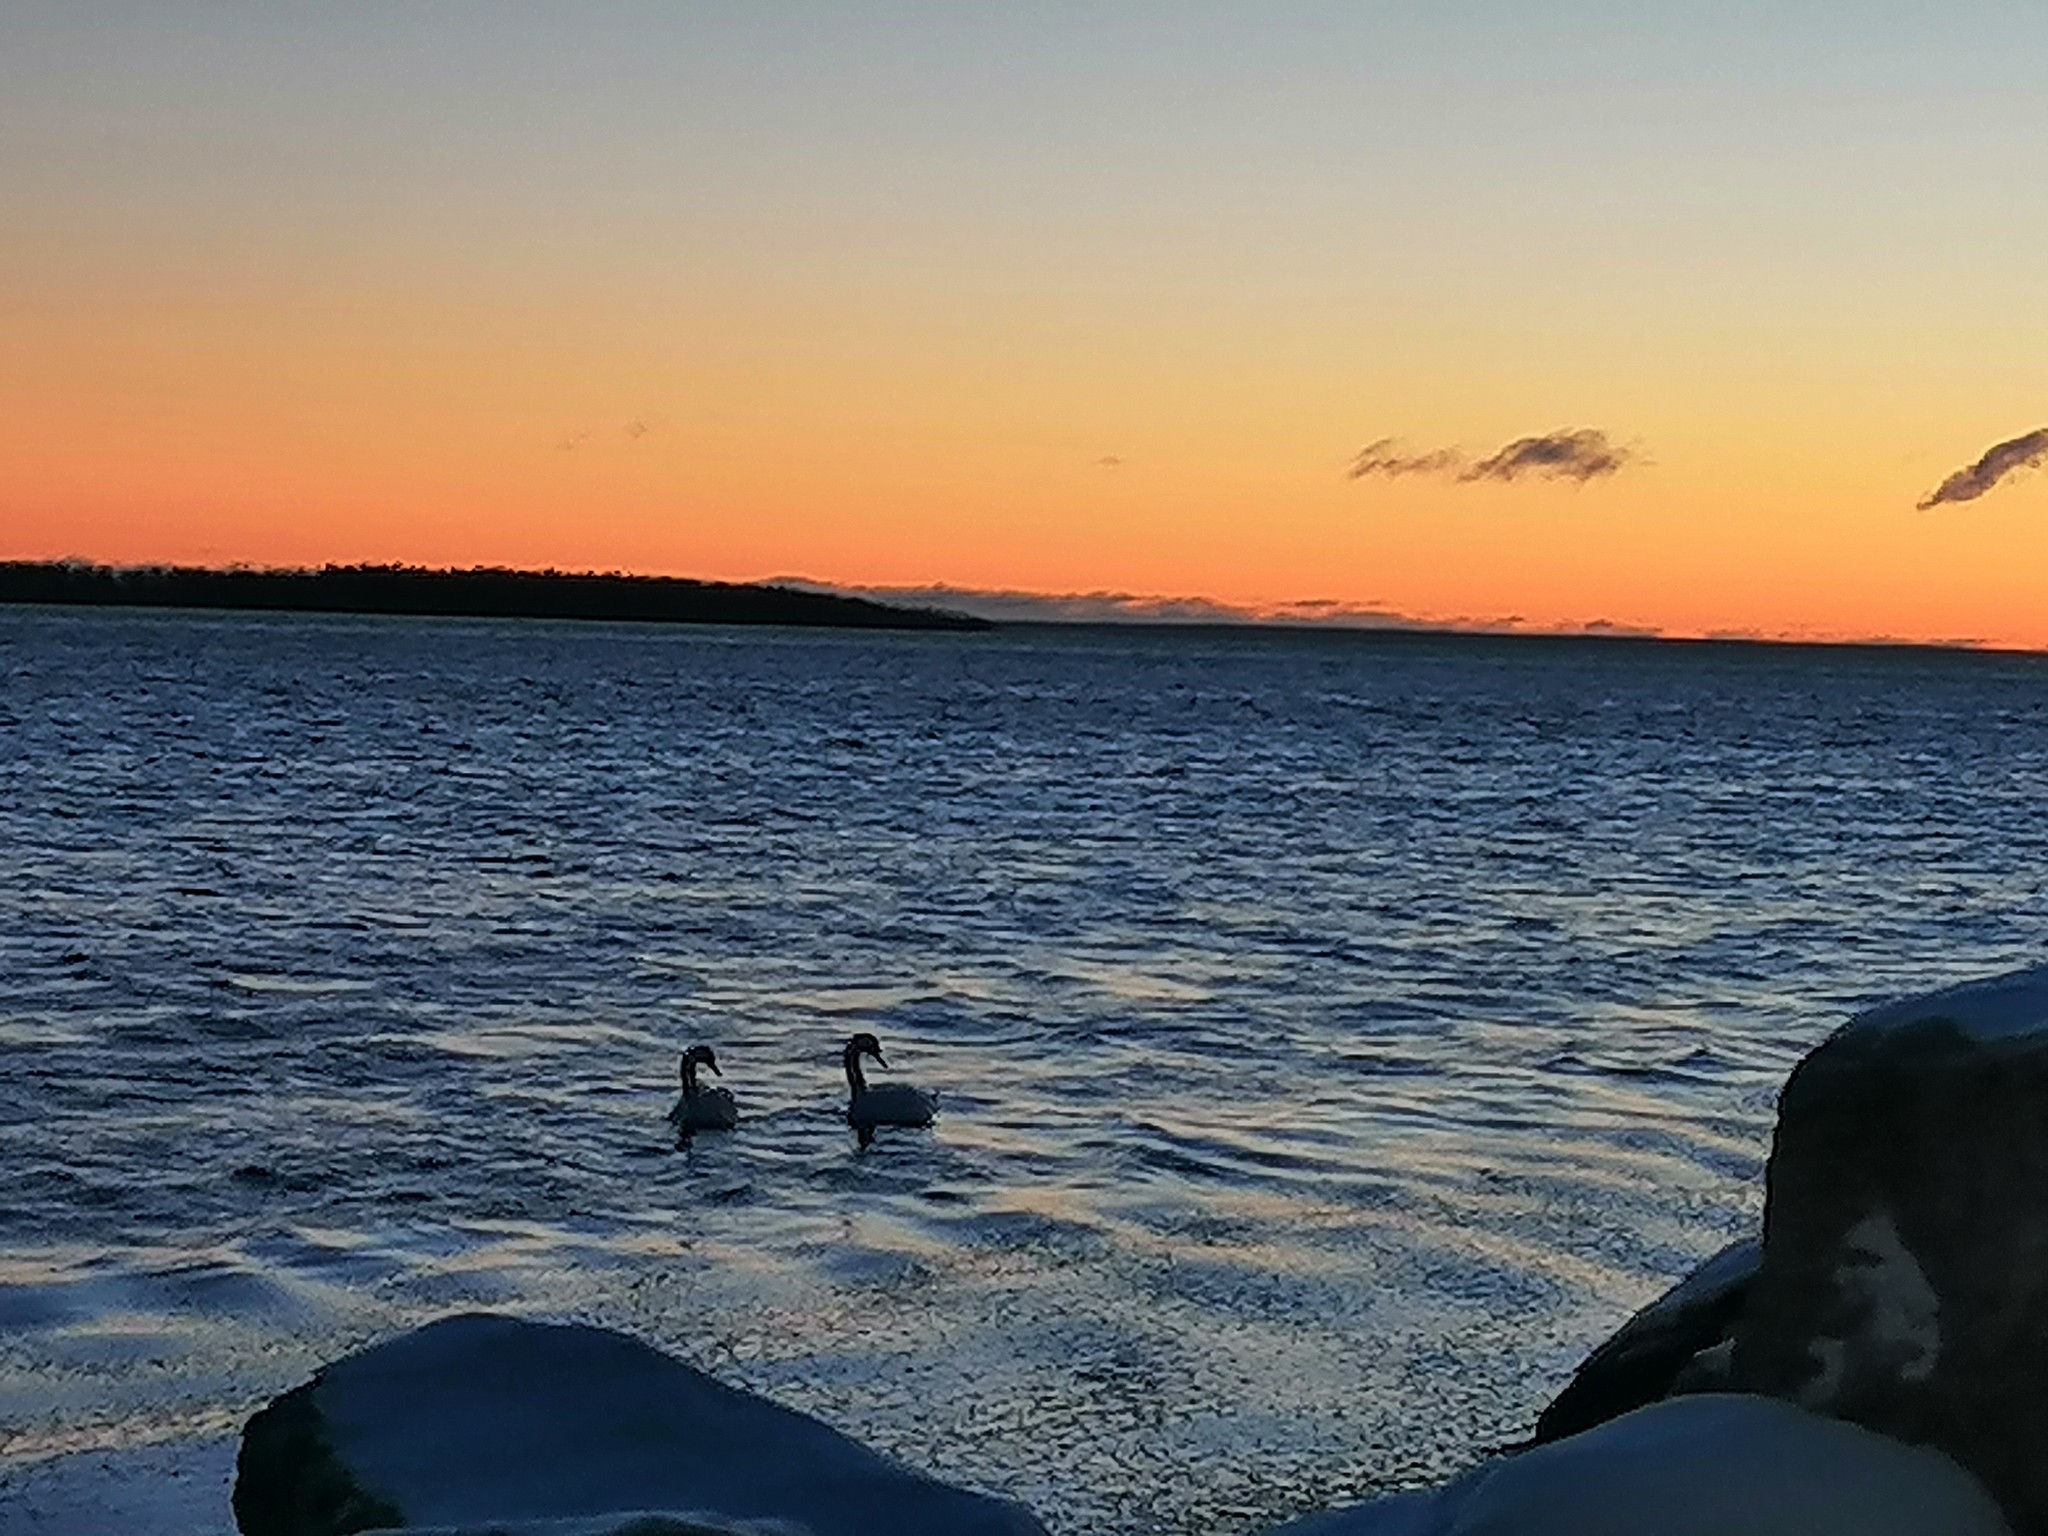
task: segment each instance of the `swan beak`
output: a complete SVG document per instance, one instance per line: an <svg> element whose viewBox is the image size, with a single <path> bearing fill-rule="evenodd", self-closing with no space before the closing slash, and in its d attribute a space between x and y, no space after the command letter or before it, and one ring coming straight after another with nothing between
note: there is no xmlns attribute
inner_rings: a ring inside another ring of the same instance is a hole
<svg viewBox="0 0 2048 1536"><path fill-rule="evenodd" d="M704 1064L716 1075L722 1076L722 1071L718 1066L715 1060L706 1060Z"/></svg>
<svg viewBox="0 0 2048 1536"><path fill-rule="evenodd" d="M887 1068L888 1064L882 1052L878 1049L870 1053L880 1066Z"/></svg>

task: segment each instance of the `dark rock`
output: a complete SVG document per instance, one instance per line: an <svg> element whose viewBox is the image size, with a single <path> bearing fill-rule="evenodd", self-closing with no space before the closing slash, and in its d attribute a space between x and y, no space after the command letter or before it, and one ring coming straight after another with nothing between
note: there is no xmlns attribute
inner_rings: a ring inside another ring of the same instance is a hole
<svg viewBox="0 0 2048 1536"><path fill-rule="evenodd" d="M1542 1444L1573 1435L1677 1392L1714 1390L1726 1385L1733 1326L1762 1258L1758 1239L1746 1239L1728 1246L1696 1268L1690 1276L1632 1316L1616 1334L1594 1351L1538 1419L1533 1443Z"/></svg>
<svg viewBox="0 0 2048 1536"><path fill-rule="evenodd" d="M254 1415L246 1425L238 1453L232 1504L238 1529L247 1536L339 1536L404 1523L400 1510L358 1484L352 1472L337 1456L315 1401L317 1380L291 1390Z"/></svg>
<svg viewBox="0 0 2048 1536"><path fill-rule="evenodd" d="M1732 1377L1740 1390L1772 1394L1911 1442L1939 1447L1975 1473L1999 1501L2018 1536L2048 1536L2048 1459L2040 1451L2048 1420L2048 968L1911 999L1854 1019L1798 1065L1784 1092L1768 1178L1763 1260L1736 1328Z"/></svg>
<svg viewBox="0 0 2048 1536"><path fill-rule="evenodd" d="M734 1530L745 1522L784 1522L819 1536L1044 1536L1043 1527L1021 1506L947 1485L879 1455L813 1419L725 1385L632 1339L595 1328L468 1315L446 1319L339 1361L254 1415L243 1434L233 1506L243 1536L344 1536L380 1528L523 1529L588 1532Z"/></svg>

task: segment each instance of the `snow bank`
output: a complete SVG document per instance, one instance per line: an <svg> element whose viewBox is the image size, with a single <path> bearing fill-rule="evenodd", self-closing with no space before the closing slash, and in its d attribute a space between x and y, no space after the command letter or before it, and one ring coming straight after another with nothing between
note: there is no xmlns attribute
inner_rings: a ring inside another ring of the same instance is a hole
<svg viewBox="0 0 2048 1536"><path fill-rule="evenodd" d="M1913 1447L1772 1399L1732 1394L1705 1394L1655 1403L1587 1432L1487 1466L1431 1495L1408 1495L1291 1522L1268 1536L2011 1536L1997 1508L1976 1480L1939 1451Z"/></svg>
<svg viewBox="0 0 2048 1536"><path fill-rule="evenodd" d="M2029 1037L2048 1045L2048 965L1963 984L1882 1006L1855 1017L1844 1029L1868 1034L1934 1022L1947 1023L1977 1043L2017 1042Z"/></svg>

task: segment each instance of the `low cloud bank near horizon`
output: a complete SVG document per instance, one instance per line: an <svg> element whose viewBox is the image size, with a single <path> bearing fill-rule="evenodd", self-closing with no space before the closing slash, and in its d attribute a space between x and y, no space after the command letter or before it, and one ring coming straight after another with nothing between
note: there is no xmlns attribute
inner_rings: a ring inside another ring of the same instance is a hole
<svg viewBox="0 0 2048 1536"><path fill-rule="evenodd" d="M1862 631L1789 626L1671 628L1599 617L1578 621L1537 621L1518 614L1423 617L1380 604L1314 598L1267 605L1234 605L1214 599L1120 592L1038 593L1012 589L983 589L936 584L897 586L848 586L795 577L774 577L765 583L905 606L943 609L1010 625L1110 624L1140 626L1226 626L1246 629L1351 630L1483 636L1658 640L1780 645L1930 646L1963 649L2004 648L1981 636L1914 637L1880 630Z"/></svg>
<svg viewBox="0 0 2048 1536"><path fill-rule="evenodd" d="M1932 492L1916 505L1921 511L1941 505L1974 500L1984 495L2010 476L2048 463L2048 426L1993 445L1973 463L1952 473Z"/></svg>
<svg viewBox="0 0 2048 1536"><path fill-rule="evenodd" d="M1068 593L1038 593L1013 589L983 589L937 584L906 586L850 586L793 578L773 578L771 584L865 598L901 606L939 608L1001 623L1261 624L1270 623L1343 625L1351 627L1440 628L1448 626L1376 605L1343 603L1327 599L1258 606L1235 605L1204 597L1182 597L1103 590Z"/></svg>
<svg viewBox="0 0 2048 1536"><path fill-rule="evenodd" d="M1405 452L1398 438L1381 438L1357 452L1347 470L1347 478L1399 478L1417 475L1446 477L1460 484L1485 481L1512 482L1526 478L1573 480L1581 484L1611 475L1642 458L1636 450L1613 442L1601 428L1564 429L1516 439L1488 456L1472 462L1461 448L1451 447L1416 453Z"/></svg>
<svg viewBox="0 0 2048 1536"><path fill-rule="evenodd" d="M1038 593L1009 589L977 589L937 584L913 586L845 586L792 578L775 578L771 584L865 598L894 605L943 609L1001 623L1043 624L1221 625L1225 626L1392 630L1430 632L1656 637L1659 631L1598 619L1581 624L1535 626L1520 617L1423 617L1378 604L1312 598L1267 605L1238 605L1201 597L1181 597L1100 590L1082 593Z"/></svg>

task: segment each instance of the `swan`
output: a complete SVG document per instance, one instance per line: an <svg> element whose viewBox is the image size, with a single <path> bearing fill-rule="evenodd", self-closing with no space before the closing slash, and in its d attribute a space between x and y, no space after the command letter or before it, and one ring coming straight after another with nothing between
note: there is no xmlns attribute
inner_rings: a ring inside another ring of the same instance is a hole
<svg viewBox="0 0 2048 1536"><path fill-rule="evenodd" d="M872 1143L875 1127L886 1125L920 1127L932 1124L936 1111L934 1096L908 1085L892 1083L870 1088L860 1066L860 1056L871 1056L880 1066L887 1067L878 1040L872 1033L855 1034L844 1048L843 1063L849 1085L848 1122L856 1130L863 1149Z"/></svg>
<svg viewBox="0 0 2048 1536"><path fill-rule="evenodd" d="M722 1076L712 1048L696 1044L683 1053L679 1067L682 1096L668 1114L669 1120L685 1135L693 1131L731 1129L737 1124L738 1112L733 1093L722 1087L701 1088L696 1077L698 1065L708 1066L713 1073Z"/></svg>

